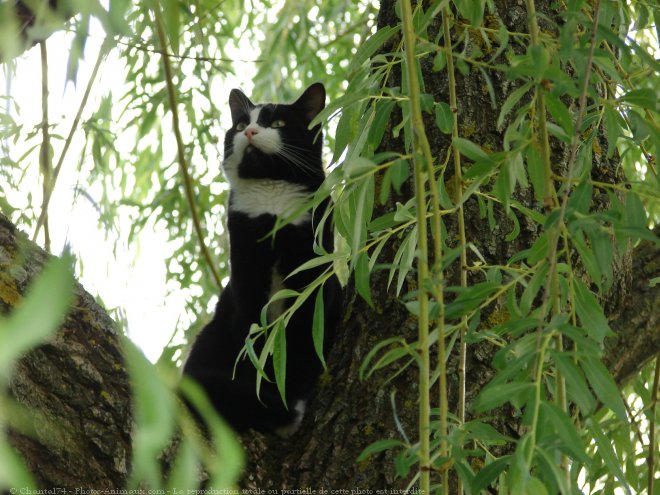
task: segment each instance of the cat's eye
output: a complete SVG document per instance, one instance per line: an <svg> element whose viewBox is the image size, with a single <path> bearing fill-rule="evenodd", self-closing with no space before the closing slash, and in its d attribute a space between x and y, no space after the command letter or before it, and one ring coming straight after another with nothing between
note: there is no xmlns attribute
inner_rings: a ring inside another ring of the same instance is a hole
<svg viewBox="0 0 660 495"><path fill-rule="evenodd" d="M243 122L239 122L236 126L236 130L240 132L241 131L245 130L247 126L247 124Z"/></svg>
<svg viewBox="0 0 660 495"><path fill-rule="evenodd" d="M274 128L280 128L285 126L285 122L282 120L276 120L272 122L271 127Z"/></svg>

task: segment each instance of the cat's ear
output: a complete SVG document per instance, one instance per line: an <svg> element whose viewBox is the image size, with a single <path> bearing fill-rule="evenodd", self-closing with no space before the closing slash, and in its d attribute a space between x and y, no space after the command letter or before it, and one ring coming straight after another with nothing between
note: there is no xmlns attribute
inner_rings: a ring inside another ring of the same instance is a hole
<svg viewBox="0 0 660 495"><path fill-rule="evenodd" d="M237 89L232 89L229 96L229 105L233 123L235 123L243 116L249 113L251 109L255 107L255 106L241 90Z"/></svg>
<svg viewBox="0 0 660 495"><path fill-rule="evenodd" d="M306 89L296 102L293 105L301 109L304 116L307 122L311 122L325 106L325 101L326 95L324 86L320 83L314 83Z"/></svg>

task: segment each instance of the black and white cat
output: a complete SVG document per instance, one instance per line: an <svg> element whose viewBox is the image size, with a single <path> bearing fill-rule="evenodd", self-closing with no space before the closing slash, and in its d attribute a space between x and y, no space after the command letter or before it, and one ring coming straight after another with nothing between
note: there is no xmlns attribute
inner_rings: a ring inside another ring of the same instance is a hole
<svg viewBox="0 0 660 495"><path fill-rule="evenodd" d="M293 315L286 328L286 408L274 382L262 381L259 399L256 394L256 369L248 359L237 360L252 324L259 322L262 309L274 293L283 288L301 291L329 266L322 266L287 277L297 267L316 256L313 250L315 232L327 206L327 200L313 210L301 211L325 178L321 155L322 137L320 126L309 129L309 123L325 106L325 89L321 83L308 87L294 104L254 104L239 90L233 89L228 97L233 126L225 136L223 169L230 186L228 213L231 270L230 281L222 292L213 320L201 331L184 366L184 374L193 378L204 388L215 408L238 432L251 428L264 432L277 431L290 434L300 424L307 399L323 367L313 347L312 324L316 294L312 294ZM334 274L323 286L325 318L324 351L329 349L341 308L341 288ZM325 221L320 240L325 251L333 252L333 235L330 221ZM285 303L269 305L268 317L272 322L293 300L288 298ZM273 234L277 216L290 220ZM255 351L260 354L264 339L259 339ZM271 363L265 370L273 378Z"/></svg>

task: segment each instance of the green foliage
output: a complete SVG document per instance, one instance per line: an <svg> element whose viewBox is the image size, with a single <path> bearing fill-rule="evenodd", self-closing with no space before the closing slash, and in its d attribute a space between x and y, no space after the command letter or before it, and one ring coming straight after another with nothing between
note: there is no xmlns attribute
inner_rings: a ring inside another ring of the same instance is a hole
<svg viewBox="0 0 660 495"><path fill-rule="evenodd" d="M134 345L126 339L123 347L132 381L134 412L132 467L129 486L136 488L147 485L154 488L197 486L202 472L206 472L213 488L232 489L242 469L242 451L230 428L224 424L202 393L194 384L185 383L182 389L186 398L198 408L208 429L208 438L202 433L186 407L176 395L178 376L172 369L151 364ZM9 317L0 318L0 406L0 488L8 491L17 487L37 490L33 478L7 439L5 426L10 423L15 429L17 424L11 415L22 413L12 403L6 392L14 364L30 350L47 340L62 322L70 306L73 292L72 257L68 254L60 258L54 258L49 262ZM172 457L172 469L167 478L162 471L161 456L166 448L175 453ZM21 433L30 436L29 430Z"/></svg>
<svg viewBox="0 0 660 495"><path fill-rule="evenodd" d="M207 436L200 430L200 426L177 394L179 375L162 363L155 365L149 362L131 342L125 339L123 347L132 383L134 407L132 466L128 485L135 488L147 486L156 489L191 487L197 486L204 473L208 476L209 486L218 489L230 490L234 487L240 475L243 464L243 454L234 434L218 415L201 390L196 384L186 381L181 386L182 397L196 407L207 430ZM170 454L171 470L165 470L161 459L164 452Z"/></svg>
<svg viewBox="0 0 660 495"><path fill-rule="evenodd" d="M631 37L623 28L616 34L603 26L624 26L644 4L631 4L617 11L602 5L595 40L592 70L586 72L594 12L587 2L575 2L559 13L556 37L546 34L536 41L510 31L495 17L498 27L483 26L484 5L477 2L454 2L463 19L448 18L455 28L451 45L464 51L448 55L440 40L428 38L422 19L431 21L441 9L415 10L413 23L418 31L417 62L432 57L434 71L447 71L454 65L464 76L470 64L482 71L486 92L493 93L488 71L501 71L515 88L500 103L497 126L503 137L501 152L484 147L454 128L451 105L421 96L422 108L433 108L436 126L444 134L456 133L452 144L465 166L462 188L455 200L441 193L441 217L461 216L460 206L476 199L494 230L493 212L502 210L514 225L506 240L513 241L520 235L521 216L541 232L534 245L500 265L488 265L479 252L471 280L484 280L444 290L448 302L430 301L428 318L455 334L464 324L474 329L474 343L486 337L501 348L494 362L498 373L469 406L473 414L486 413L507 404L521 415L524 434L519 440L505 440L513 454L495 458L485 435L475 449L467 449L466 422L456 417L446 433L450 446L434 441L430 459L447 459L448 451L464 488L473 494L495 483L512 493L591 493L603 485L631 490L630 478L646 479L647 463L638 474L627 459L642 458L645 447L634 438L620 389L601 361L603 339L612 334L601 304L613 284L613 266L631 240L655 239L647 227L657 222L659 189L655 160L658 144L653 135L658 121L657 95L660 84L655 61L636 51L650 44L650 23ZM348 91L326 114L341 110L334 159L344 155L343 174L331 174L338 231L347 240L346 258L359 293L371 304L369 284L372 271L385 268L394 293L401 296L410 312L420 318L420 291L403 292L403 281L419 262L418 213L414 202L396 197L396 211L376 217L364 191L373 189L379 204L386 204L399 188L391 188L394 165L416 158L412 144L419 130L412 127L408 83L404 77L401 88L389 88L388 77L393 66L406 68L404 47L395 46L393 52L373 56L371 72L350 74ZM377 344L362 362L361 374L365 379L395 363L421 363L427 348L395 336ZM395 466L400 476L408 476L415 456L422 466L428 462L419 446L386 439L366 448L360 460L389 447L400 450ZM592 161L615 157L621 155L627 180L607 183L591 178ZM576 151L567 169L549 170L545 155L551 137ZM382 160L374 154L387 131L396 137L402 132L406 148ZM455 255L469 248L466 244L457 246L443 237L443 250L449 258L439 270L448 270ZM386 129L387 120L374 117L399 107L403 120ZM507 301L503 323L493 324L483 316L497 312L497 302ZM486 64L481 45L488 37L501 45ZM433 215L431 181L423 189L426 219ZM536 122L539 103L549 116L546 135L540 132ZM376 261L388 241L395 244L395 255L384 263ZM595 188L606 191L607 207L598 209L594 204ZM433 298L432 281L442 275L435 269L421 285ZM443 186L446 162L433 163L436 180ZM538 205L525 206L518 198L529 190ZM370 39L370 44L391 38L390 27ZM647 76L643 81L630 78L630 68ZM579 108L582 94L598 100ZM511 38L528 47L521 52L510 45ZM597 136L604 131L608 148L604 151ZM635 481L634 490L643 490L646 484ZM474 471L477 458L485 468ZM602 460L603 469L598 469L595 458ZM374 189L375 176L381 189Z"/></svg>
<svg viewBox="0 0 660 495"><path fill-rule="evenodd" d="M100 34L89 29L92 19L100 21L108 39L102 55L121 62L126 81L97 100L95 108L81 103L82 123L67 136L60 121L49 123L61 136L52 131L54 160L79 162L76 195L91 201L99 213L99 226L116 242L136 246L143 232L156 226L166 232L172 247L166 266L175 290L187 292L187 316L180 320L189 342L205 322L210 295L219 292L206 263L200 257L200 244L191 232L191 212L183 192L184 181L174 149L169 145L172 128L168 98L153 13L154 2L109 1L104 8L98 3L75 3L82 11L71 20L70 29L74 31L66 76L80 86L96 89L97 81L78 78L80 64L87 42ZM222 88L228 75L243 60L258 59L253 99L292 99L306 83L323 79L332 100L341 93L347 65L341 70L333 69L374 30L375 7L357 4L348 8L341 2L291 2L282 4L266 1L250 9L241 1L222 2L222 8L213 0L180 1L170 0L162 3L164 25L173 69L180 128L184 130L185 154L190 167L195 207L202 215L204 243L217 258L214 262L222 277L228 275L228 250L223 220L228 189L219 171L222 154L220 119L226 111L226 95L211 92L218 82ZM155 487L195 487L201 468L209 474L209 488L232 488L242 467L242 450L199 390L191 384L182 384L184 396L200 410L212 442L207 441L174 395L183 345L177 343L166 349L156 367L128 342L124 348L134 389L135 413L133 468L130 485ZM27 187L40 144L41 125L29 129L20 123L20 104L7 93L0 115L2 136L0 170L0 208L21 228L34 230L41 212L31 189L24 204L14 205L8 200ZM283 320L277 321L277 331L269 333L266 349L276 354L276 377L283 391L285 362ZM10 55L18 50L15 18L1 2L2 53ZM19 459L9 455L3 458L2 473L11 472L7 486L31 486L19 477L25 472L9 464ZM165 483L159 455L166 446L174 453L170 480ZM82 128L84 140L77 157L64 151ZM20 351L33 342L16 339L3 348L3 355ZM314 338L318 352L322 352L323 328L316 324ZM20 69L21 61L3 68L7 76ZM272 30L260 30L277 18ZM251 78L238 81L249 89ZM362 51L362 64L371 55ZM314 287L301 296L311 297ZM34 344L43 337L34 334ZM48 319L39 320L45 329ZM50 191L58 184L49 182Z"/></svg>

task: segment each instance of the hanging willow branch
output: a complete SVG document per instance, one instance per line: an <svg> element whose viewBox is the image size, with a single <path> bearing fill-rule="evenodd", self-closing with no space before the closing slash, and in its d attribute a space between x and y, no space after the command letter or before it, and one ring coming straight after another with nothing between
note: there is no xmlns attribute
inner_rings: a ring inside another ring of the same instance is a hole
<svg viewBox="0 0 660 495"><path fill-rule="evenodd" d="M204 239L204 233L199 216L196 209L192 180L189 172L189 168L185 153L185 148L179 126L179 121L175 91L173 80L172 70L167 49L167 44L160 4L156 4L154 11L157 31L165 73L169 104L172 114L173 128L177 145L178 155L178 159L183 180L185 195L189 208L195 232L197 236L202 255L218 287L221 288L222 286L220 277Z"/></svg>
<svg viewBox="0 0 660 495"><path fill-rule="evenodd" d="M410 94L409 98L412 128L414 175L417 218L419 255L417 264L419 311L418 327L419 331L418 351L420 356L419 365L419 436L420 492L430 494L430 365L428 295L426 287L429 280L426 201L425 176L428 170L433 170L432 157L422 118L420 98L420 87L417 70L417 61L415 55L415 36L410 0L401 1L402 25L407 74Z"/></svg>
<svg viewBox="0 0 660 495"><path fill-rule="evenodd" d="M647 493L651 494L655 493L654 488L655 474L656 438L656 416L658 397L658 392L660 384L660 356L656 358L655 365L655 371L650 402L651 402L649 433L649 453L647 458L648 470L648 489Z"/></svg>
<svg viewBox="0 0 660 495"><path fill-rule="evenodd" d="M46 41L39 42L40 48L42 79L41 93L42 115L42 140L40 152L40 167L43 183L43 200L41 211L44 215L44 247L46 251L50 251L50 236L47 212L47 198L49 199L49 191L51 188L51 166L49 125L48 100L49 91L48 76L48 61Z"/></svg>
<svg viewBox="0 0 660 495"><path fill-rule="evenodd" d="M41 229L44 225L47 215L49 203L61 169L73 138L74 133L78 128L82 113L85 107L102 61L107 52L107 46L105 43L99 51L96 62L86 88L75 118L72 124L68 135L56 166L53 170L52 177L49 183L49 187L44 190L44 196L41 211L32 238L33 242L35 242Z"/></svg>
<svg viewBox="0 0 660 495"><path fill-rule="evenodd" d="M467 247L463 201L463 187L461 161L461 156L457 145L458 133L458 106L452 44L449 23L451 13L447 4L443 9L442 17L444 42L446 54L449 86L449 102L453 118L452 133L452 153L454 166L455 202L458 206L458 235L461 248L460 255L460 286L465 289L467 285ZM465 423L466 398L467 352L467 345L466 336L468 325L468 316L464 314L461 318L459 353L459 391L457 416L460 424ZM463 494L463 482L459 476L457 493ZM447 413L445 409L445 423Z"/></svg>

